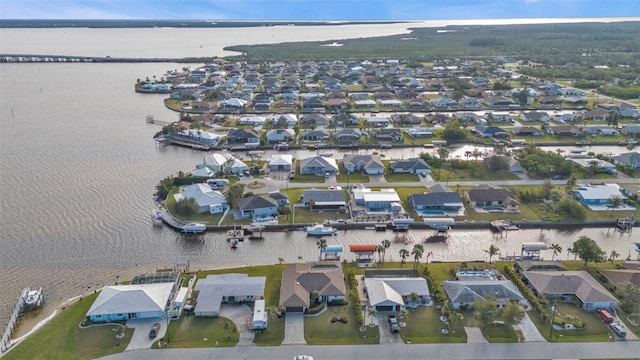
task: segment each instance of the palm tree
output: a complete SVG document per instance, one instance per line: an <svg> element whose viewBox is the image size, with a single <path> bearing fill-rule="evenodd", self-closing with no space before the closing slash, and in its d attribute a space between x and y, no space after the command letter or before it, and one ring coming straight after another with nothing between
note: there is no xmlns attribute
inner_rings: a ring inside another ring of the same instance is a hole
<svg viewBox="0 0 640 360"><path fill-rule="evenodd" d="M615 261L620 255L616 250L612 250L610 254L609 259L611 262Z"/></svg>
<svg viewBox="0 0 640 360"><path fill-rule="evenodd" d="M303 256L299 255L298 254L298 259L301 263L303 260Z"/></svg>
<svg viewBox="0 0 640 360"><path fill-rule="evenodd" d="M421 298L417 292L413 291L408 295L408 298L411 302L416 303L418 303L421 299Z"/></svg>
<svg viewBox="0 0 640 360"><path fill-rule="evenodd" d="M552 262L554 260L555 256L561 253L563 249L562 248L559 244L554 244L552 243L550 248L553 250L552 258Z"/></svg>
<svg viewBox="0 0 640 360"><path fill-rule="evenodd" d="M326 249L327 245L327 243L326 239L319 239L316 244L319 249L320 253L320 259L322 258L322 254L321 256L323 250Z"/></svg>
<svg viewBox="0 0 640 360"><path fill-rule="evenodd" d="M623 202L622 198L617 196L612 196L610 200L610 202L609 206L611 209L611 213L610 215L612 216L614 210L622 206Z"/></svg>
<svg viewBox="0 0 640 360"><path fill-rule="evenodd" d="M500 250L499 248L492 244L491 244L488 250L484 250L489 254L489 263L493 262L492 261L492 257L498 254Z"/></svg>
<svg viewBox="0 0 640 360"><path fill-rule="evenodd" d="M542 209L544 214L547 214L545 213L549 212L553 211L555 204L552 200L546 200L546 199L542 201Z"/></svg>
<svg viewBox="0 0 640 360"><path fill-rule="evenodd" d="M382 241L383 250L382 255L382 261L383 265L386 258L386 250L390 248L391 244L391 241L387 239L386 239Z"/></svg>
<svg viewBox="0 0 640 360"><path fill-rule="evenodd" d="M408 314L408 310L404 307L402 307L399 313L399 318L402 319L406 318L406 317Z"/></svg>
<svg viewBox="0 0 640 360"><path fill-rule="evenodd" d="M465 156L467 160L472 156L472 152L470 151L465 151L464 157Z"/></svg>
<svg viewBox="0 0 640 360"><path fill-rule="evenodd" d="M482 156L482 152L477 148L476 148L472 151L472 155L477 162L478 158Z"/></svg>
<svg viewBox="0 0 640 360"><path fill-rule="evenodd" d="M375 318L377 316L378 312L375 308L371 307L373 308L369 308L368 313L369 317L371 318L371 322L373 322L373 318Z"/></svg>
<svg viewBox="0 0 640 360"><path fill-rule="evenodd" d="M382 254L384 251L384 246L382 244L378 244L376 247L376 251L378 255L378 262L381 263L383 262L382 255Z"/></svg>
<svg viewBox="0 0 640 360"><path fill-rule="evenodd" d="M401 267L403 267L404 263L405 263L407 258L409 257L410 253L408 250L403 248L404 249L400 249L399 253L401 258Z"/></svg>
<svg viewBox="0 0 640 360"><path fill-rule="evenodd" d="M600 167L599 162L596 160L590 160L588 164L588 168L591 175L595 174L599 169Z"/></svg>
<svg viewBox="0 0 640 360"><path fill-rule="evenodd" d="M284 263L285 259L283 257L279 257L278 260L280 265Z"/></svg>
<svg viewBox="0 0 640 360"><path fill-rule="evenodd" d="M570 189L577 185L577 180L575 176L572 175L567 181L567 187Z"/></svg>
<svg viewBox="0 0 640 360"><path fill-rule="evenodd" d="M412 254L414 258L414 268L417 268L418 263L422 256L424 252L424 248L423 245L419 244L415 244L411 252L411 256Z"/></svg>

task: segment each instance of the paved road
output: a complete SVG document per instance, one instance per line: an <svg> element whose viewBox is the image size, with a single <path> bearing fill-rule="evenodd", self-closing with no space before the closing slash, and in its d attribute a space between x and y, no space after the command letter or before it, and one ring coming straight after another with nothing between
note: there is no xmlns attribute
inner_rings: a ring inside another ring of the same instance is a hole
<svg viewBox="0 0 640 360"><path fill-rule="evenodd" d="M637 359L640 353L640 343L636 341L617 341L604 343L546 343L542 347L540 343L478 344L435 344L407 345L400 343L373 345L335 346L320 346L286 345L275 347L245 347L223 348L146 350L130 351L101 358L108 360L135 360L144 359L165 360L188 359L226 359L253 360L257 359L272 360L291 359L294 355L307 354L313 356L314 360L359 359L375 360L402 359L479 359L593 359L614 358Z"/></svg>

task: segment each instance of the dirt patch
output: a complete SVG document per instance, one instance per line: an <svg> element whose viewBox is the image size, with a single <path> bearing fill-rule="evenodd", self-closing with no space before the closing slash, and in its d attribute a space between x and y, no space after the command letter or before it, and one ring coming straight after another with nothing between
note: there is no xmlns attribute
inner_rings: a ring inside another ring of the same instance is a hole
<svg viewBox="0 0 640 360"><path fill-rule="evenodd" d="M184 316L182 320L180 325L179 332L185 332L189 329L191 321L192 321L193 317L194 316Z"/></svg>

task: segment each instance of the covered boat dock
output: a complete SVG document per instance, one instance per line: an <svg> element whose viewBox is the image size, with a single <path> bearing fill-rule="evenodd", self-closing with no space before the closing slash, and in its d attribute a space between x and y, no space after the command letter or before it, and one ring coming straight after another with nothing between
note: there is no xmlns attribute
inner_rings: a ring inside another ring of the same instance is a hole
<svg viewBox="0 0 640 360"><path fill-rule="evenodd" d="M349 244L350 252L354 253L356 257L356 263L360 266L365 266L363 267L369 266L374 263L374 254L376 251L376 244Z"/></svg>

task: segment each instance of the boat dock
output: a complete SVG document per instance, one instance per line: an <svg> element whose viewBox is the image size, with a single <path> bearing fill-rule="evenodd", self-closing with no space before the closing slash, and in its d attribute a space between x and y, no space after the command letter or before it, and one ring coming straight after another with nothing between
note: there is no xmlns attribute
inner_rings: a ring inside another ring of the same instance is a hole
<svg viewBox="0 0 640 360"><path fill-rule="evenodd" d="M179 221L172 216L166 209L162 209L159 213L160 213L160 220L170 227L183 233L191 233L195 234L202 233L207 229L207 224L203 223L190 222L186 223ZM156 215L155 211L151 214L155 222Z"/></svg>
<svg viewBox="0 0 640 360"><path fill-rule="evenodd" d="M153 124L165 126L169 125L173 122L169 122L155 119L153 116L154 115L147 115L145 120L147 124Z"/></svg>
<svg viewBox="0 0 640 360"><path fill-rule="evenodd" d="M493 231L502 232L502 231L506 231L519 230L519 226L514 224L509 220L498 220L490 222Z"/></svg>
<svg viewBox="0 0 640 360"><path fill-rule="evenodd" d="M41 288L37 290L38 297L30 304L27 303L27 297L33 290L27 286L27 288L23 288L17 300L0 342L0 354L4 354L11 345L11 337L21 315L24 312L30 308L40 308L44 303L44 298Z"/></svg>
<svg viewBox="0 0 640 360"><path fill-rule="evenodd" d="M624 233L625 232L631 232L633 227L635 224L635 219L633 218L618 218L616 221L616 230Z"/></svg>

